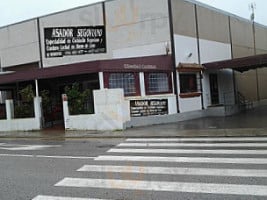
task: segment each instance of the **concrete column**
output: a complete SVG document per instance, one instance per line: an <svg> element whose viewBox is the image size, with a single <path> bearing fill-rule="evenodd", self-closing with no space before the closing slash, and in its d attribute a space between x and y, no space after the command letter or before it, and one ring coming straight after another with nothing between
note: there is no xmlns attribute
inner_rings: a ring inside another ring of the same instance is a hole
<svg viewBox="0 0 267 200"><path fill-rule="evenodd" d="M146 96L145 87L145 83L144 72L140 72L139 74L140 86L140 92L142 97Z"/></svg>
<svg viewBox="0 0 267 200"><path fill-rule="evenodd" d="M35 118L41 118L42 116L42 112L41 105L42 101L41 97L35 97L34 100L34 106Z"/></svg>
<svg viewBox="0 0 267 200"><path fill-rule="evenodd" d="M36 78L35 83L35 87L36 93L36 97L39 97L39 93L38 80Z"/></svg>
<svg viewBox="0 0 267 200"><path fill-rule="evenodd" d="M69 129L69 117L70 119L69 110L68 103L66 94L62 94L63 108L64 123L65 129Z"/></svg>
<svg viewBox="0 0 267 200"><path fill-rule="evenodd" d="M13 100L7 100L5 101L6 105L6 116L7 120L15 119L14 118L14 105Z"/></svg>
<svg viewBox="0 0 267 200"><path fill-rule="evenodd" d="M98 74L99 76L99 82L100 88L102 91L105 87L104 86L104 76L103 72L99 72Z"/></svg>

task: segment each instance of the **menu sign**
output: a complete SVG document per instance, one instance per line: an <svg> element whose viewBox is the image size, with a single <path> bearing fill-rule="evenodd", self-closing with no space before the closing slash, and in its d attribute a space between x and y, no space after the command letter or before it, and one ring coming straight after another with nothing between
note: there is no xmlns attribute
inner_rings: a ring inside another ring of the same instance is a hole
<svg viewBox="0 0 267 200"><path fill-rule="evenodd" d="M130 103L130 107L131 117L138 117L156 115L164 115L168 114L168 100L166 99L152 99L150 100L131 100Z"/></svg>
<svg viewBox="0 0 267 200"><path fill-rule="evenodd" d="M82 27L70 27L48 28L44 28L45 46L45 54L46 58L69 56L91 54L106 53L106 35L104 26L86 26Z"/></svg>

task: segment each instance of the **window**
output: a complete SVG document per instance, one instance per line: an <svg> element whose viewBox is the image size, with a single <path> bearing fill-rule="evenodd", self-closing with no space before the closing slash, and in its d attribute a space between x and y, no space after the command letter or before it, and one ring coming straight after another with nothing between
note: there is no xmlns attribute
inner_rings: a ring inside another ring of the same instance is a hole
<svg viewBox="0 0 267 200"><path fill-rule="evenodd" d="M198 92L197 79L197 75L195 74L180 74L180 92L183 93L189 93Z"/></svg>
<svg viewBox="0 0 267 200"><path fill-rule="evenodd" d="M139 83L138 74L134 73L108 73L106 74L105 83L106 87L111 88L123 88L124 90L124 95L127 96L131 96L138 95L139 93Z"/></svg>
<svg viewBox="0 0 267 200"><path fill-rule="evenodd" d="M171 77L171 73L146 73L145 75L146 89L146 93L149 94L170 93L172 92Z"/></svg>

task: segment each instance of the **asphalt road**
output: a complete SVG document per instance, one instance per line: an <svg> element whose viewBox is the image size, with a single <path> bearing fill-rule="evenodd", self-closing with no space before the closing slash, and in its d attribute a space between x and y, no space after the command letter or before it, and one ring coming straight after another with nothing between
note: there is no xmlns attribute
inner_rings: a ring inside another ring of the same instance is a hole
<svg viewBox="0 0 267 200"><path fill-rule="evenodd" d="M169 138L160 140L156 139L143 140L106 139L71 140L63 141L29 140L0 140L0 200L7 200L72 200L105 199L130 200L171 200L198 199L202 200L213 199L221 200L226 199L234 200L239 199L267 199L267 138L225 138L185 139Z"/></svg>

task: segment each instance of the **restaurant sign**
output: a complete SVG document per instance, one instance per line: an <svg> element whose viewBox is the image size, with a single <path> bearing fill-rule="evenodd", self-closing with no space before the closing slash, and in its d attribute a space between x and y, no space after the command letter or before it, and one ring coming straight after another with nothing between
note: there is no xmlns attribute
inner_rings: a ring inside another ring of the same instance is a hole
<svg viewBox="0 0 267 200"><path fill-rule="evenodd" d="M156 115L164 115L168 114L168 100L166 99L151 99L149 100L131 100L130 103L130 107L131 117L138 117Z"/></svg>
<svg viewBox="0 0 267 200"><path fill-rule="evenodd" d="M78 55L91 54L106 53L106 35L104 26L84 26L82 27L70 27L46 28L44 29L45 45L45 54L46 58L60 57L67 56L73 56Z"/></svg>

